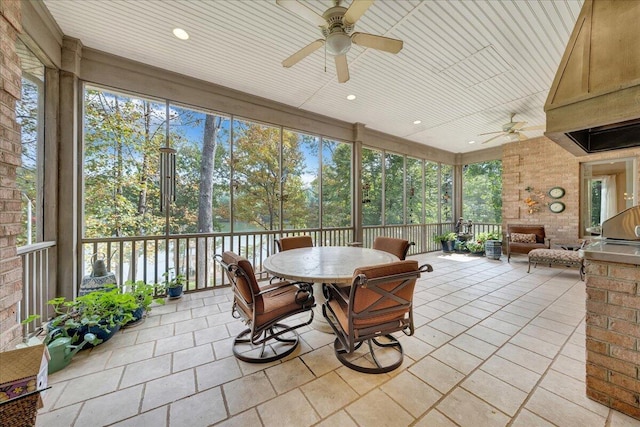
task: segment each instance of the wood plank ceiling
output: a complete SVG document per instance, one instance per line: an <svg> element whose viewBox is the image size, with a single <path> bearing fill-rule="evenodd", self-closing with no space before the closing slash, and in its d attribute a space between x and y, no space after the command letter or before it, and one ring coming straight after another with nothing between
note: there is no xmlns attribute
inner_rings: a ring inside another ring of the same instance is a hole
<svg viewBox="0 0 640 427"><path fill-rule="evenodd" d="M353 123L364 123L367 127L455 153L469 152L508 142L508 137L498 138L487 144L480 144L489 136L477 136L484 132L499 131L512 112L516 112L515 121L526 121L528 126L545 125L543 105L583 0L448 0L377 0L356 24L355 30L404 40L404 49L395 55L355 46L347 53L351 77L347 83L338 84L332 58L328 56L326 72L324 50L320 49L291 68L282 68L281 61L322 35L313 25L275 4L275 0L179 0L43 0L65 35L78 38L86 46ZM320 14L334 4L332 0L303 2ZM191 34L188 41L177 40L171 33L178 26ZM540 136L543 131L525 132L529 137ZM356 101L347 101L347 94L357 95Z"/></svg>

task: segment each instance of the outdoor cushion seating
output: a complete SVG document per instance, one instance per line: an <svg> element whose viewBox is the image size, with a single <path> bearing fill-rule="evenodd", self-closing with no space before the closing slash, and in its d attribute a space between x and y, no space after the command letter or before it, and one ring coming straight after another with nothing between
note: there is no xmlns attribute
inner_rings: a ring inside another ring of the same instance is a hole
<svg viewBox="0 0 640 427"><path fill-rule="evenodd" d="M215 259L224 269L231 283L234 297L232 312L233 317L242 319L249 327L238 334L233 343L233 352L236 358L251 363L267 363L284 357L294 351L298 344L298 335L296 329L310 324L313 319L315 302L311 284L295 282L279 281L260 286L257 281L252 265L247 259L227 250L222 255L216 254ZM293 327L280 322L284 319L304 312L309 312L309 318L305 321L305 316L297 317Z"/></svg>
<svg viewBox="0 0 640 427"><path fill-rule="evenodd" d="M410 246L415 245L415 243L402 239L380 236L375 238L373 245L373 249L382 250L395 255L401 260L405 260Z"/></svg>
<svg viewBox="0 0 640 427"><path fill-rule="evenodd" d="M412 302L415 284L421 272L432 271L432 267L428 264L418 267L417 261L408 260L387 264L357 268L354 272L352 285L348 287L331 284L323 284L323 292L328 301L322 306L324 316L336 335L334 343L334 351L339 361L349 368L366 373L384 373L395 369L401 365L403 358L403 351L400 342L390 334L401 331L408 335L412 335L414 331ZM361 354L355 353L366 341L368 352ZM382 349L376 352L375 347Z"/></svg>
<svg viewBox="0 0 640 427"><path fill-rule="evenodd" d="M529 273L532 262L535 268L538 263L552 265L562 265L570 267L578 267L581 280L584 280L584 267L583 258L581 255L580 251L567 250L561 249L532 249L528 255L528 268L527 272Z"/></svg>
<svg viewBox="0 0 640 427"><path fill-rule="evenodd" d="M546 249L550 248L550 242L546 237L544 225L516 224L509 224L507 230L508 230L506 235L507 255L508 262L510 262L511 253L523 254L527 254L534 249Z"/></svg>
<svg viewBox="0 0 640 427"><path fill-rule="evenodd" d="M279 252L287 250L308 247L313 247L313 242L311 236L307 235L301 235L303 236L298 236L284 237L280 239L275 241Z"/></svg>

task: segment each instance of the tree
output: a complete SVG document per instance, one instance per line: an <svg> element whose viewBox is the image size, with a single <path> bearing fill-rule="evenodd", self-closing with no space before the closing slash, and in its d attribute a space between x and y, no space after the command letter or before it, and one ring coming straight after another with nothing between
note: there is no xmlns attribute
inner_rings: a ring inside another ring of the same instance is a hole
<svg viewBox="0 0 640 427"><path fill-rule="evenodd" d="M494 223L501 223L502 219L502 164L500 160L490 161L470 164L463 167L463 218L470 219L475 222Z"/></svg>
<svg viewBox="0 0 640 427"><path fill-rule="evenodd" d="M323 140L322 175L322 225L324 228L331 227L347 227L352 225L352 182L351 178L352 150L351 145L329 140Z"/></svg>

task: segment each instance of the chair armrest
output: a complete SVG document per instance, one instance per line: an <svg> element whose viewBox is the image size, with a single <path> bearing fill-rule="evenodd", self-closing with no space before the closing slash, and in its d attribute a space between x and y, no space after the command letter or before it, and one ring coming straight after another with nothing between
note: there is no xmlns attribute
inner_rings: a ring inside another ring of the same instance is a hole
<svg viewBox="0 0 640 427"><path fill-rule="evenodd" d="M326 283L322 285L323 287L323 293L326 299L328 300L332 297L336 298L340 298L344 303L348 304L349 300L349 294L344 292L344 290L350 290L350 286L345 286L341 287L333 283Z"/></svg>

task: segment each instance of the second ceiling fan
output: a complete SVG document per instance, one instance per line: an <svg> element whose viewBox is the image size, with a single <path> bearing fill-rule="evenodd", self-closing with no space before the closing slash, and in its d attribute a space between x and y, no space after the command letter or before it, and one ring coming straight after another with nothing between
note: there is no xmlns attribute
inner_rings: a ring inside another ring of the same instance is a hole
<svg viewBox="0 0 640 427"><path fill-rule="evenodd" d="M324 38L316 40L301 49L283 61L282 65L287 68L291 67L321 47L326 45L326 51L334 57L339 82L343 83L349 80L349 73L346 55L353 43L367 48L371 48L391 53L397 53L403 48L403 41L366 33L352 32L354 25L372 4L374 0L353 0L349 8L342 7L339 0L335 1L335 6L328 9L321 15L296 0L276 0L277 4L319 27Z"/></svg>
<svg viewBox="0 0 640 427"><path fill-rule="evenodd" d="M500 131L483 133L478 135L485 135L498 134L482 142L484 144L494 140L503 136L508 136L511 141L523 141L529 138L528 136L521 132L525 131L538 130L543 130L546 126L537 126L525 127L527 122L514 122L513 119L517 113L511 113L510 122L506 123L502 125L502 130Z"/></svg>

